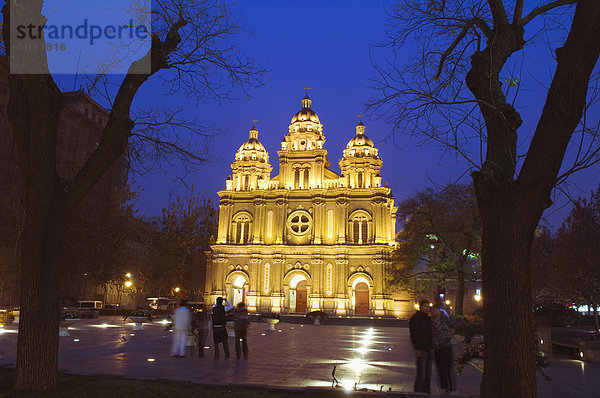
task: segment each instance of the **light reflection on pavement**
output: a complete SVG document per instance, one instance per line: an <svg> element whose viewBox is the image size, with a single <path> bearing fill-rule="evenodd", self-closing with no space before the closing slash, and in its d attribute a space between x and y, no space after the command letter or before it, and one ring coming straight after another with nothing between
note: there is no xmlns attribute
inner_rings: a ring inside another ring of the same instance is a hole
<svg viewBox="0 0 600 398"><path fill-rule="evenodd" d="M335 375L342 388L393 391L412 391L415 372L413 353L409 343L408 329L400 327L385 327L277 324L278 332L268 332L266 324L252 323L248 331L249 359L236 360L233 337L229 339L231 357L227 359L213 360L212 333L206 340L205 358L198 358L197 347L193 347L193 356L185 358L173 358L169 356L172 336L161 323L145 324L142 331L133 331L133 323L122 324L122 317L103 317L95 320L80 320L68 331L72 336L60 338L59 370L71 373L117 375L135 378L185 380L201 383L240 384L286 387L332 387L332 369L336 367ZM538 381L541 397L567 397L577 389L560 381L563 366L569 379L589 384L594 388L600 388L600 364L584 364L578 360L562 364L560 369L549 367L548 372L554 380L549 387ZM0 332L0 364L14 365L16 356L17 325L5 326ZM478 395L481 373L468 365L458 378L459 396ZM434 367L432 374L432 394L439 393ZM542 389L547 389L548 394L542 394Z"/></svg>

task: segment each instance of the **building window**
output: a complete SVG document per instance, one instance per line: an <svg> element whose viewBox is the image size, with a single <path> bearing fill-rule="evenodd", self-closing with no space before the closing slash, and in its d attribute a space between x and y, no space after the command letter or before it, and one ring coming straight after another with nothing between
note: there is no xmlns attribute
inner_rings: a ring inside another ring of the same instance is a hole
<svg viewBox="0 0 600 398"><path fill-rule="evenodd" d="M352 236L352 243L359 244L370 243L371 239L370 239L372 232L369 227L370 221L370 216L365 211L361 211L351 216L350 220Z"/></svg>
<svg viewBox="0 0 600 398"><path fill-rule="evenodd" d="M297 189L300 187L300 169L296 168L294 174L294 188Z"/></svg>
<svg viewBox="0 0 600 398"><path fill-rule="evenodd" d="M362 172L358 172L357 179L357 187L360 188L364 188L363 183L364 185L364 178L363 174L365 174L361 171Z"/></svg>
<svg viewBox="0 0 600 398"><path fill-rule="evenodd" d="M309 186L310 171L310 167L294 167L294 189L307 189Z"/></svg>
<svg viewBox="0 0 600 398"><path fill-rule="evenodd" d="M251 217L247 214L242 214L235 217L233 223L233 227L232 234L234 238L235 243L242 244L248 243L250 238L251 222Z"/></svg>
<svg viewBox="0 0 600 398"><path fill-rule="evenodd" d="M267 212L267 228L266 235L269 239L270 238L273 236L273 211L271 210Z"/></svg>
<svg viewBox="0 0 600 398"><path fill-rule="evenodd" d="M334 211L332 210L328 210L327 215L327 237L329 238L333 238L333 233L334 215Z"/></svg>
<svg viewBox="0 0 600 398"><path fill-rule="evenodd" d="M306 169L304 169L303 189L307 189L309 185L309 170L307 167Z"/></svg>
<svg viewBox="0 0 600 398"><path fill-rule="evenodd" d="M303 210L298 210L300 211L295 211L290 214L287 221L287 225L290 232L294 235L301 236L306 234L309 232L312 225L312 218L309 213Z"/></svg>

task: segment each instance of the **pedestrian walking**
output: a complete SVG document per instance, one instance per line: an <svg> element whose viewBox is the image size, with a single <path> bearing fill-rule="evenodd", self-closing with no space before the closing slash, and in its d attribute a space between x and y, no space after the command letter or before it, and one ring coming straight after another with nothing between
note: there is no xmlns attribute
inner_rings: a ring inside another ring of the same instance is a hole
<svg viewBox="0 0 600 398"><path fill-rule="evenodd" d="M247 331L249 324L249 319L248 312L247 308L243 302L239 302L234 310L234 316L235 348L237 360L241 358L242 351L245 359L247 359L248 354L247 339ZM241 350L239 349L241 344Z"/></svg>
<svg viewBox="0 0 600 398"><path fill-rule="evenodd" d="M181 300L179 307L174 311L172 316L173 322L173 341L171 355L177 357L185 357L186 349L186 345L191 326L191 315L190 311L186 306L187 300Z"/></svg>
<svg viewBox="0 0 600 398"><path fill-rule="evenodd" d="M438 305L434 305L431 309L432 329L432 339L435 361L441 388L445 393L451 393L455 388L453 384L452 376L453 354L451 341L453 336L453 328L452 323L445 310Z"/></svg>
<svg viewBox="0 0 600 398"><path fill-rule="evenodd" d="M201 305L199 309L195 312L192 321L192 328L195 333L195 337L198 348L198 357L204 357L204 347L205 345L209 327L209 317L205 305Z"/></svg>
<svg viewBox="0 0 600 398"><path fill-rule="evenodd" d="M218 297L215 305L212 310L213 336L215 353L214 354L215 359L218 359L220 355L219 350L219 344L222 343L225 356L225 358L229 358L229 349L227 339L228 337L226 329L226 312L233 308L230 303L225 299ZM223 304L224 301L226 305Z"/></svg>
<svg viewBox="0 0 600 398"><path fill-rule="evenodd" d="M414 391L430 393L430 387L432 364L432 322L429 316L430 304L429 300L421 300L419 303L419 310L410 318L409 323L410 338L414 351L416 359L416 376L414 386Z"/></svg>

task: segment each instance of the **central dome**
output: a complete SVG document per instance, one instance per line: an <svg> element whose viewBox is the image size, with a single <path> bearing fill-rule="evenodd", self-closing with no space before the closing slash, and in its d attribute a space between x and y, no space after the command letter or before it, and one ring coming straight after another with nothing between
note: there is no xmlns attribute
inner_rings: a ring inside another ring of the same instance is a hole
<svg viewBox="0 0 600 398"><path fill-rule="evenodd" d="M311 108L311 104L312 102L310 98L306 95L302 100L302 109L295 114L291 121L291 125L297 122L301 122L310 121L319 124L319 119L317 115Z"/></svg>

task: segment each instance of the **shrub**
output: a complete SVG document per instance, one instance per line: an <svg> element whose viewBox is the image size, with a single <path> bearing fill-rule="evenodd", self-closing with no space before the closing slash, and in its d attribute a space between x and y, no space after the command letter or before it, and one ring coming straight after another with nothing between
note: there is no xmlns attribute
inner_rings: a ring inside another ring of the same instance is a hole
<svg viewBox="0 0 600 398"><path fill-rule="evenodd" d="M259 315L259 319L280 319L280 315L279 313L269 312L264 312Z"/></svg>
<svg viewBox="0 0 600 398"><path fill-rule="evenodd" d="M133 316L146 317L151 324L152 322L152 313L153 309L149 307L143 308L145 307L137 307L136 309L127 314L123 317L123 321Z"/></svg>
<svg viewBox="0 0 600 398"><path fill-rule="evenodd" d="M15 319L11 312L4 311L2 312L0 312L0 324L5 325L10 325L14 320Z"/></svg>
<svg viewBox="0 0 600 398"><path fill-rule="evenodd" d="M472 315L481 318L483 318L483 307L478 307L473 310Z"/></svg>
<svg viewBox="0 0 600 398"><path fill-rule="evenodd" d="M560 302L554 301L550 301L548 302L541 302L534 305L534 312L535 316L555 316L566 315L576 317L578 314L576 310L567 306Z"/></svg>

